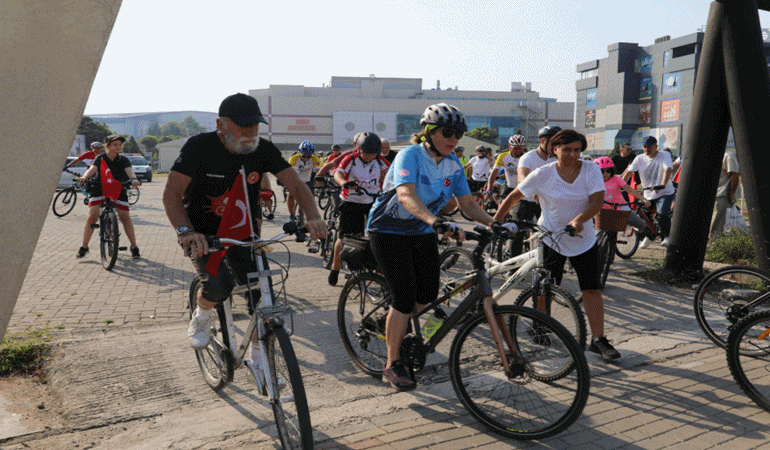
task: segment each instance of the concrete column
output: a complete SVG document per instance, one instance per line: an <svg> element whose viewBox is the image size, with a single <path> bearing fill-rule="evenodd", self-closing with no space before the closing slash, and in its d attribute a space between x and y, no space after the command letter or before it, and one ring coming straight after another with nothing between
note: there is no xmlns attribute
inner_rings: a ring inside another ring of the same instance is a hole
<svg viewBox="0 0 770 450"><path fill-rule="evenodd" d="M4 335L43 225L67 154L73 141L101 60L121 4L121 0L2 0L0 4L0 105L2 109L0 124L0 247L4 259L0 266L0 341ZM73 241L73 258L79 236L61 236Z"/></svg>

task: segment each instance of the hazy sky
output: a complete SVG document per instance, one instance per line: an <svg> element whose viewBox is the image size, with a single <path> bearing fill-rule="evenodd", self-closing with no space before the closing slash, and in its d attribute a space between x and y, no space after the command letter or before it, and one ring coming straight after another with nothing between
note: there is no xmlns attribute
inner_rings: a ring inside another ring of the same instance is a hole
<svg viewBox="0 0 770 450"><path fill-rule="evenodd" d="M84 112L90 114L187 110L216 111L222 99L233 93L268 87L272 84L289 84L319 87L335 76L365 76L422 78L425 90L434 87L439 79L443 88L458 86L462 90L509 90L511 81L532 82L532 89L561 101L575 101L576 64L607 56L607 46L617 42L634 42L646 47L665 34L676 37L695 32L706 24L710 2L702 0L643 0L639 1L575 0L476 0L469 2L438 0L299 0L277 1L249 0L124 0ZM770 13L759 13L764 26L770 25Z"/></svg>

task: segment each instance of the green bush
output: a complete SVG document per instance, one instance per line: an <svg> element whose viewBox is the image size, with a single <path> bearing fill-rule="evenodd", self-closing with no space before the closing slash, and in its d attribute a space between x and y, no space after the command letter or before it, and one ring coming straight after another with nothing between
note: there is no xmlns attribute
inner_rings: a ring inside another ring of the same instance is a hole
<svg viewBox="0 0 770 450"><path fill-rule="evenodd" d="M38 372L42 366L46 355L50 347L49 340L49 333L47 329L43 329L33 330L21 333L6 335L4 342L0 346L0 376L5 376L15 374L30 374Z"/></svg>
<svg viewBox="0 0 770 450"><path fill-rule="evenodd" d="M731 233L718 237L714 238L707 249L705 259L711 261L727 264L747 264L756 266L756 251L751 233L748 229L733 228Z"/></svg>

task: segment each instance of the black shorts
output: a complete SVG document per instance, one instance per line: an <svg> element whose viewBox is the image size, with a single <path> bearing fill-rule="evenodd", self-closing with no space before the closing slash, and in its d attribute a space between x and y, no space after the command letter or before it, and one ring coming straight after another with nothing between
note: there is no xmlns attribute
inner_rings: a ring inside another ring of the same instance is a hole
<svg viewBox="0 0 770 450"><path fill-rule="evenodd" d="M340 233L343 235L359 235L364 233L366 224L368 219L368 214L373 204L362 204L343 201L339 208L340 214L339 220L340 226Z"/></svg>
<svg viewBox="0 0 770 450"><path fill-rule="evenodd" d="M601 290L599 268L599 255L598 246L595 244L587 251L579 255L569 257L571 263L576 272L581 291L588 290ZM559 286L563 276L563 272L567 257L560 254L545 244L544 249L544 265L546 269L550 271L555 283Z"/></svg>
<svg viewBox="0 0 770 450"><path fill-rule="evenodd" d="M226 254L221 263L216 277L209 273L206 268L207 263L210 255L205 255L200 258L193 259L193 263L197 273L202 279L202 291L203 298L211 302L220 303L228 298L235 284L230 272L225 265L225 258L227 259L240 284L246 284L246 274L250 272L255 272L257 268L256 263L252 258L250 249L242 247L232 247ZM255 302L259 300L261 293L258 285L253 287L252 294ZM249 305L250 309L255 305ZM248 298L245 292L244 297Z"/></svg>
<svg viewBox="0 0 770 450"><path fill-rule="evenodd" d="M472 192L477 192L481 191L484 187L486 183L486 181L480 181L472 180L473 179L469 180L469 187Z"/></svg>

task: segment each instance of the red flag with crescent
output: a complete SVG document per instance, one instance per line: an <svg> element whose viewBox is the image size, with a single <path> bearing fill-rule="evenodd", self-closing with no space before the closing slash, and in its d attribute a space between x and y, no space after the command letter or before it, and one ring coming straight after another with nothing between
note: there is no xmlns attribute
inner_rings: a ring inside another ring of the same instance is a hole
<svg viewBox="0 0 770 450"><path fill-rule="evenodd" d="M100 166L100 181L102 188L102 195L113 200L117 201L122 190L122 183L116 180L113 175L105 160L102 158Z"/></svg>
<svg viewBox="0 0 770 450"><path fill-rule="evenodd" d="M242 169L232 187L225 195L225 205L220 224L218 229L217 236L221 238L227 238L241 240L245 240L253 234L250 206L248 199L248 194L245 188L245 180ZM210 254L206 268L209 273L216 276L224 252L216 252Z"/></svg>

